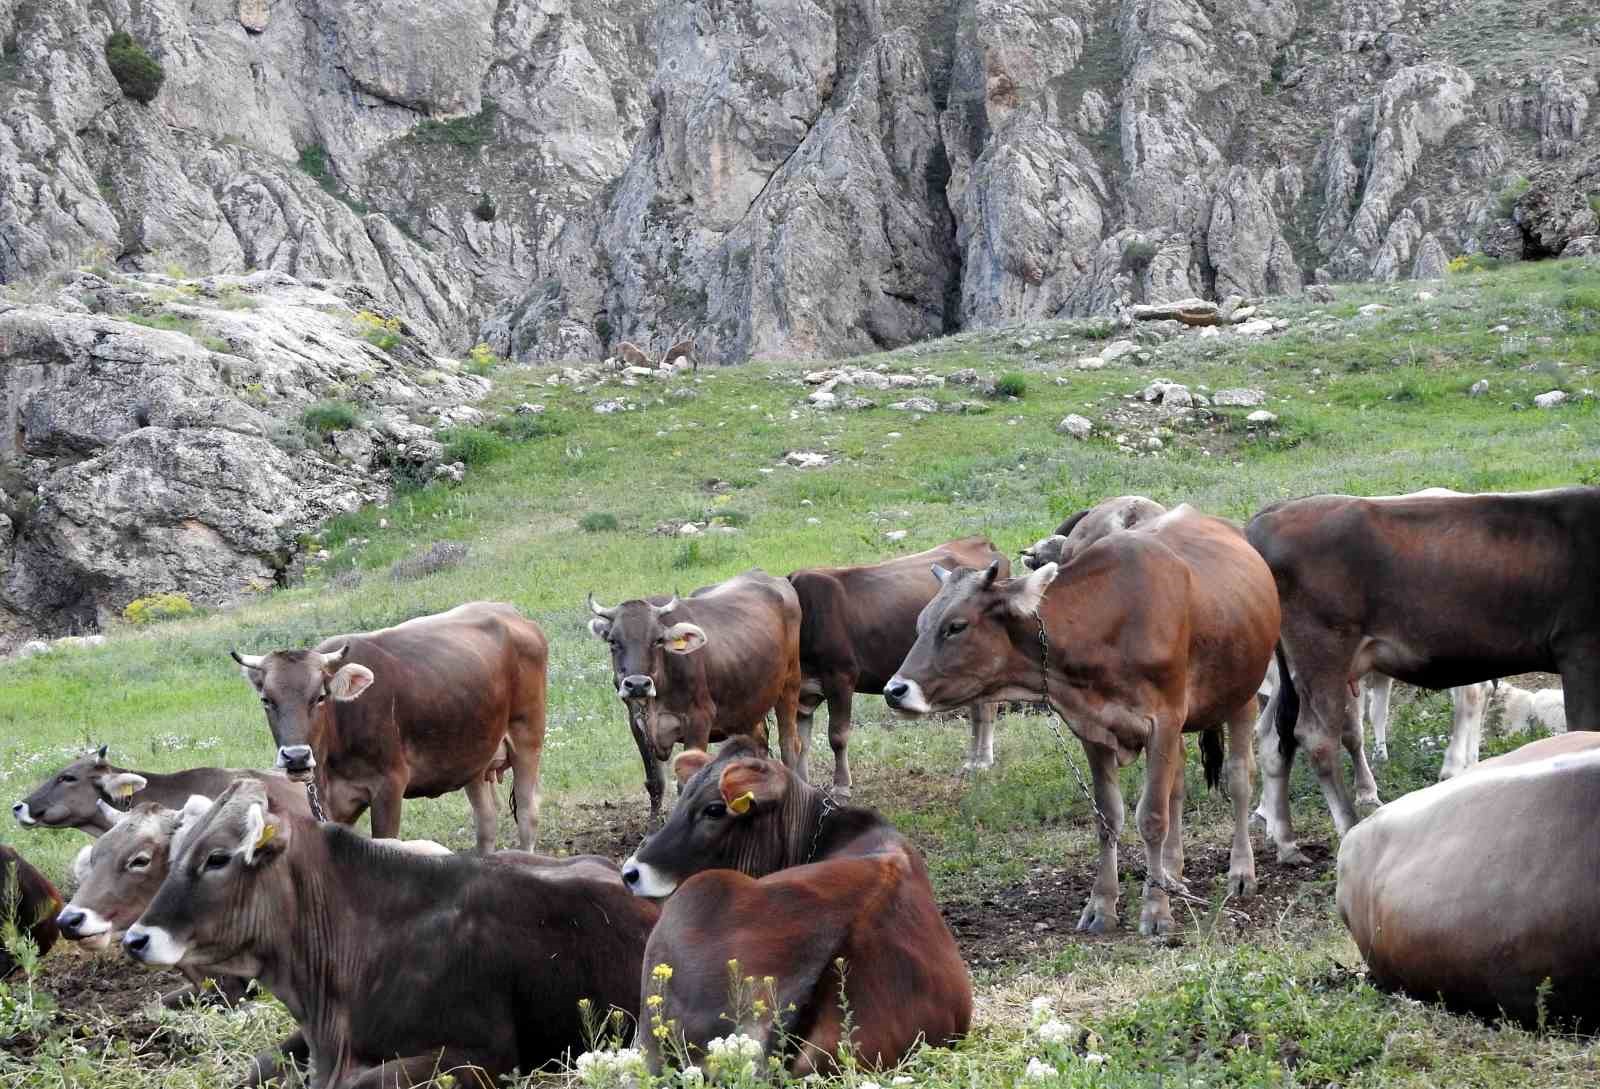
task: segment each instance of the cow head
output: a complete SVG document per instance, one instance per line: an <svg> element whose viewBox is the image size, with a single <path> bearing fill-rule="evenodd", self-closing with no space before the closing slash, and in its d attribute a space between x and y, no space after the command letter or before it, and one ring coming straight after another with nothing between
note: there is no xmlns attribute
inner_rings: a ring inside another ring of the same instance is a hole
<svg viewBox="0 0 1600 1089"><path fill-rule="evenodd" d="M917 618L917 639L900 668L884 688L884 699L895 711L912 716L954 709L984 700L1039 699L1039 662L1034 635L1037 611L1059 568L1049 562L1023 578L999 579L997 562L981 572L963 567L949 572L935 565L933 570L942 587Z"/></svg>
<svg viewBox="0 0 1600 1089"><path fill-rule="evenodd" d="M93 949L102 949L121 936L147 907L168 872L170 851L179 825L204 813L211 805L210 799L194 795L183 810L170 810L155 803L142 803L125 814L105 806L107 819L116 820L112 828L92 844L82 848L73 865L78 890L56 917L61 936Z"/></svg>
<svg viewBox="0 0 1600 1089"><path fill-rule="evenodd" d="M1063 566L1092 544L1111 533L1135 527L1166 514L1168 509L1142 496L1126 495L1103 501L1092 508L1077 513L1063 522L1053 533L1021 552L1022 563L1030 570L1037 570L1049 562Z"/></svg>
<svg viewBox="0 0 1600 1089"><path fill-rule="evenodd" d="M113 818L107 819L100 803L110 801L121 807L148 783L142 775L113 767L106 761L107 749L103 746L54 773L30 794L12 807L14 817L22 826L78 827L98 837L121 817L120 811L112 807Z"/></svg>
<svg viewBox="0 0 1600 1089"><path fill-rule="evenodd" d="M229 652L261 700L277 750L277 766L298 782L312 778L317 762L317 753L326 751L325 739L333 718L333 703L354 701L374 683L373 671L356 663L344 663L350 647L346 644L330 654L311 650L279 651L257 656Z"/></svg>
<svg viewBox="0 0 1600 1089"><path fill-rule="evenodd" d="M785 866L797 814L803 814L816 792L778 762L767 758L755 745L742 738L727 741L715 757L699 750L685 750L672 764L680 786L680 797L663 828L646 838L623 866L623 881L636 895L654 898L669 896L686 879L705 869L731 868L758 878Z"/></svg>
<svg viewBox="0 0 1600 1089"><path fill-rule="evenodd" d="M658 606L636 599L608 609L596 603L591 592L587 601L593 616L589 623L590 632L609 645L618 695L634 713L642 713L647 735L660 759L666 759L679 737L676 717L663 723L658 700L668 688L666 655L691 656L706 645L707 635L698 625L685 621L675 622L671 615L681 602L675 593L666 605Z"/></svg>
<svg viewBox="0 0 1600 1089"><path fill-rule="evenodd" d="M170 870L141 917L122 937L123 948L131 957L148 965L195 965L242 975L257 975L260 968L250 951L261 935L283 925L294 913L292 881L279 861L289 849L293 833L290 818L270 811L266 786L261 780L241 779L228 786L213 805L177 832L170 856Z"/></svg>

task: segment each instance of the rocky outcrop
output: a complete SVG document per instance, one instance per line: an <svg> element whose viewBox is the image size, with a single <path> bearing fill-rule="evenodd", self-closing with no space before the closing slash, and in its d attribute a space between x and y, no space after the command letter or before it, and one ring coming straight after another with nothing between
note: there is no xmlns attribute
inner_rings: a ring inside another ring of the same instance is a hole
<svg viewBox="0 0 1600 1089"><path fill-rule="evenodd" d="M1547 171L1536 176L1513 204L1512 219L1521 233L1523 257L1533 259L1560 256L1572 241L1600 232L1600 218L1584 192L1570 183L1559 173Z"/></svg>

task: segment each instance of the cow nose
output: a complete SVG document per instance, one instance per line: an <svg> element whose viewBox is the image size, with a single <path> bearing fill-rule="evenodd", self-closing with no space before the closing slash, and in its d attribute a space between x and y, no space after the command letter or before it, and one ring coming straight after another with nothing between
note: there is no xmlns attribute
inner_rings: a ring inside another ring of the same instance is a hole
<svg viewBox="0 0 1600 1089"><path fill-rule="evenodd" d="M892 707L898 707L909 691L910 687L908 683L902 680L893 680L884 689L885 702Z"/></svg>
<svg viewBox="0 0 1600 1089"><path fill-rule="evenodd" d="M82 926L85 919L85 913L80 909L67 908L60 912L56 920L59 929L69 938L77 936L78 928Z"/></svg>
<svg viewBox="0 0 1600 1089"><path fill-rule="evenodd" d="M14 804L11 810L15 819L20 823L24 824L29 823L30 816L29 812L29 808L26 803L20 802Z"/></svg>
<svg viewBox="0 0 1600 1089"><path fill-rule="evenodd" d="M301 772L309 770L315 767L315 761L310 746L306 745L282 746L278 751L278 763L281 768L291 772Z"/></svg>
<svg viewBox="0 0 1600 1089"><path fill-rule="evenodd" d="M622 872L622 880L630 889L635 887L640 879L640 871L637 865L628 865Z"/></svg>
<svg viewBox="0 0 1600 1089"><path fill-rule="evenodd" d="M131 930L123 937L123 944L126 951L136 959L141 959L150 942L150 936L148 932Z"/></svg>
<svg viewBox="0 0 1600 1089"><path fill-rule="evenodd" d="M652 678L646 675L631 675L623 678L621 685L622 691L626 697L639 698L654 696L654 684Z"/></svg>

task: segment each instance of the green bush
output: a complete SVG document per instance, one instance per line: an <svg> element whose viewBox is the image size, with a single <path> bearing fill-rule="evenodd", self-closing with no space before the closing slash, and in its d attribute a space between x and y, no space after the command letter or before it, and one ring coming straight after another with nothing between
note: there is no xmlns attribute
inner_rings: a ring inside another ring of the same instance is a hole
<svg viewBox="0 0 1600 1089"><path fill-rule="evenodd" d="M494 370L502 361L488 344L479 342L469 352L469 358L466 368L469 372L480 377L486 376Z"/></svg>
<svg viewBox="0 0 1600 1089"><path fill-rule="evenodd" d="M397 317L385 318L373 312L364 310L358 313L355 319L360 334L362 338L384 351L390 351L401 343L401 320Z"/></svg>
<svg viewBox="0 0 1600 1089"><path fill-rule="evenodd" d="M486 192L481 196L480 200L473 210L474 217L482 222L493 222L497 215L497 209Z"/></svg>
<svg viewBox="0 0 1600 1089"><path fill-rule="evenodd" d="M133 624L140 625L188 616L194 613L194 606L185 595L174 593L158 593L135 599L123 611L124 619Z"/></svg>
<svg viewBox="0 0 1600 1089"><path fill-rule="evenodd" d="M994 393L995 397L1015 397L1020 399L1026 395L1027 387L1026 377L1018 372L1009 372L1002 375L996 380Z"/></svg>
<svg viewBox="0 0 1600 1089"><path fill-rule="evenodd" d="M473 426L461 426L448 429L440 434L440 438L444 445L443 462L448 463L461 462L470 467L485 465L504 455L508 449L506 442L495 432L485 428Z"/></svg>
<svg viewBox="0 0 1600 1089"><path fill-rule="evenodd" d="M584 515L579 524L581 529L588 533L609 532L616 532L619 528L619 522L616 516L608 512L591 512Z"/></svg>
<svg viewBox="0 0 1600 1089"><path fill-rule="evenodd" d="M452 146L467 150L478 150L493 137L494 121L498 111L495 102L486 98L481 109L477 114L445 121L428 120L419 125L411 134L418 142Z"/></svg>
<svg viewBox="0 0 1600 1089"><path fill-rule="evenodd" d="M1122 253L1122 265L1123 269L1139 271L1148 266L1157 252L1157 247L1149 242L1136 241L1129 244Z"/></svg>
<svg viewBox="0 0 1600 1089"><path fill-rule="evenodd" d="M326 149L320 145L311 145L299 151L298 164L303 171L325 188L332 182L328 166Z"/></svg>
<svg viewBox="0 0 1600 1089"><path fill-rule="evenodd" d="M112 74L127 97L146 104L155 98L164 80L164 67L126 32L117 31L108 38L105 47L105 55Z"/></svg>
<svg viewBox="0 0 1600 1089"><path fill-rule="evenodd" d="M1526 176L1519 176L1511 181L1500 194L1498 200L1498 205L1500 216L1508 219L1512 217L1516 201L1531 188L1531 181Z"/></svg>
<svg viewBox="0 0 1600 1089"><path fill-rule="evenodd" d="M309 430L323 434L352 429L359 421L359 415L355 407L347 402L335 400L322 400L304 410L301 417L302 424Z"/></svg>

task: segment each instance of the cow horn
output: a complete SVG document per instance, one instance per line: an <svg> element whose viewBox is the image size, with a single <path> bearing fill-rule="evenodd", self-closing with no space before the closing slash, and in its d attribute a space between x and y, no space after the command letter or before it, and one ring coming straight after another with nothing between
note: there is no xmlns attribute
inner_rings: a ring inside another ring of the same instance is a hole
<svg viewBox="0 0 1600 1089"><path fill-rule="evenodd" d="M675 590L670 600L666 605L658 607L652 606L656 616L659 617L671 612L680 605L680 598Z"/></svg>
<svg viewBox="0 0 1600 1089"><path fill-rule="evenodd" d="M593 614L601 618L609 620L614 619L618 607L606 608L597 604L592 591L588 593L587 602L589 608Z"/></svg>
<svg viewBox="0 0 1600 1089"><path fill-rule="evenodd" d="M984 573L982 587L986 589L993 585L998 576L1001 562L997 559L989 564Z"/></svg>
<svg viewBox="0 0 1600 1089"><path fill-rule="evenodd" d="M350 646L347 642L338 651L320 654L322 669L331 669L341 664L348 654Z"/></svg>
<svg viewBox="0 0 1600 1089"><path fill-rule="evenodd" d="M260 669L264 661L265 655L242 655L236 651L230 650L230 656L240 665L246 668L253 669Z"/></svg>

